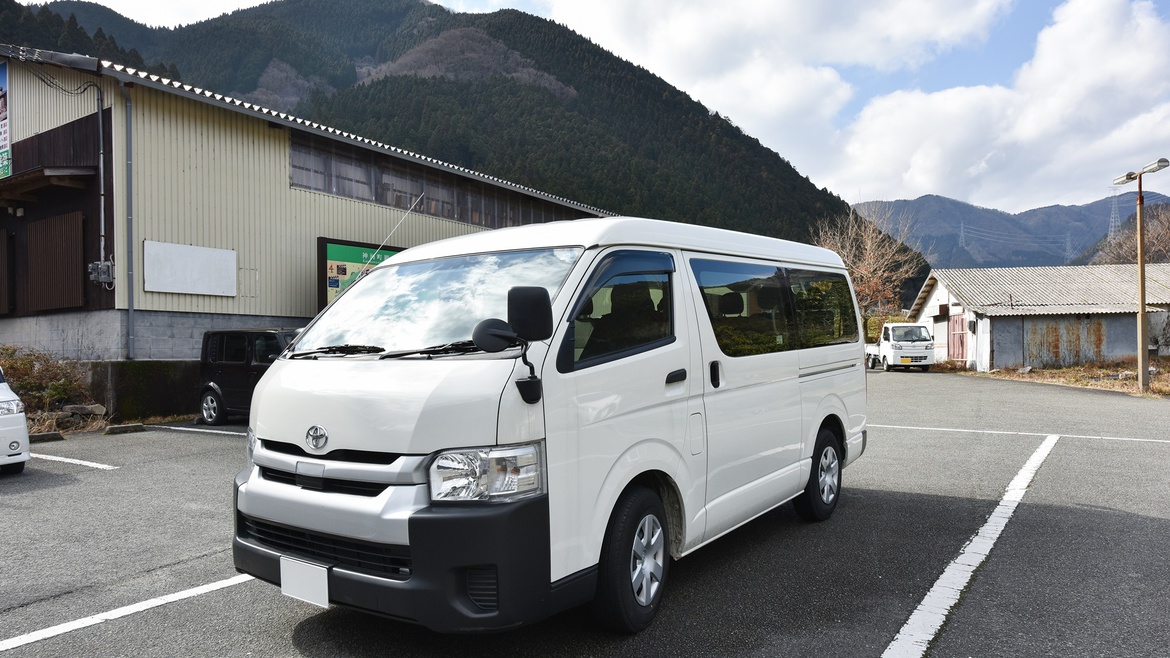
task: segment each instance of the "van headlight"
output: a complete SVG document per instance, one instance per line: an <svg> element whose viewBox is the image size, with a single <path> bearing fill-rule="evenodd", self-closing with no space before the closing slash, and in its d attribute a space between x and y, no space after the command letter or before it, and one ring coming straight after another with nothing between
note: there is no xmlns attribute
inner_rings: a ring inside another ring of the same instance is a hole
<svg viewBox="0 0 1170 658"><path fill-rule="evenodd" d="M539 443L515 446L471 448L447 451L438 454L428 469L431 501L458 501L509 502L545 493L543 445Z"/></svg>
<svg viewBox="0 0 1170 658"><path fill-rule="evenodd" d="M896 343L892 343L890 347L894 350L902 350L903 348L902 344Z"/></svg>
<svg viewBox="0 0 1170 658"><path fill-rule="evenodd" d="M24 410L24 404L18 399L14 400L9 400L0 402L0 416L11 415L22 413Z"/></svg>

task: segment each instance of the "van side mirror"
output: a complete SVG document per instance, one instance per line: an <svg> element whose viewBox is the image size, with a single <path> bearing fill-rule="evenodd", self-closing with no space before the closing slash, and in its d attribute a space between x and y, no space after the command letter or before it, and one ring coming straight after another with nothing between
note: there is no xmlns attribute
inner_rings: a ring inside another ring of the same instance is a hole
<svg viewBox="0 0 1170 658"><path fill-rule="evenodd" d="M547 340L552 336L553 327L551 301L547 289L537 286L518 286L510 289L508 293L508 323L518 338L530 342Z"/></svg>
<svg viewBox="0 0 1170 658"><path fill-rule="evenodd" d="M477 348L489 353L500 352L515 344L522 345L521 360L528 366L530 374L528 378L517 380L516 384L523 400L531 405L540 401L542 393L541 380L536 376L534 366L527 358L528 343L546 340L552 336L553 329L551 301L546 288L517 286L510 289L508 295L508 321L492 318L483 320L474 327L471 339Z"/></svg>

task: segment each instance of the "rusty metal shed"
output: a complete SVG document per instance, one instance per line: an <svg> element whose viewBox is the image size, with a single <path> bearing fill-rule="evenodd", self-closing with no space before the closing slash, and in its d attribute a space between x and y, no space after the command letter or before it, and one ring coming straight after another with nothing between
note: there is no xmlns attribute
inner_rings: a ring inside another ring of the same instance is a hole
<svg viewBox="0 0 1170 658"><path fill-rule="evenodd" d="M930 273L910 310L910 320L933 325L937 359L965 362L969 368L985 371L999 368L1048 367L1136 359L1137 270L1134 264L1118 265L963 269L936 269ZM1170 264L1146 265L1147 318L1150 326L1151 348L1170 355Z"/></svg>

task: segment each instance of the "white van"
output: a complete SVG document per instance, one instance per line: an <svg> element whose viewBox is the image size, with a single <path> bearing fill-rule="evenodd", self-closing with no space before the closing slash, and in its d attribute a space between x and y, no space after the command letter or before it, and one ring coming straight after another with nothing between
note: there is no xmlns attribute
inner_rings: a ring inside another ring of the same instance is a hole
<svg viewBox="0 0 1170 658"><path fill-rule="evenodd" d="M648 626L662 601L671 559L678 559L790 499L809 520L828 519L840 499L841 470L864 452L866 439L866 385L858 311L848 276L837 254L812 246L705 227L633 218L612 218L543 224L491 231L410 248L372 270L323 311L273 364L255 389L248 433L249 467L235 478L235 567L280 587L285 594L322 606L343 605L450 632L511 628L590 601L604 625L629 632Z"/></svg>

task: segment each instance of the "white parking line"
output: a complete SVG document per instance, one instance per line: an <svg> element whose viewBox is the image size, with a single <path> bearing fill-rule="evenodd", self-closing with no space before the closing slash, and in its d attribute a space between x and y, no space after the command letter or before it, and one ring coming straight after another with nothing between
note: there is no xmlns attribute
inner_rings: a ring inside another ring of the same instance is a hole
<svg viewBox="0 0 1170 658"><path fill-rule="evenodd" d="M1036 473L1061 436L1049 434L1008 486L999 504L988 520L966 544L958 557L950 563L882 655L886 658L922 657L946 620L950 612L970 582L976 570L988 556L996 541L1008 523Z"/></svg>
<svg viewBox="0 0 1170 658"><path fill-rule="evenodd" d="M1030 432L1002 431L967 429L885 425L867 424L867 427L872 427L891 429L917 430L926 431L989 434L1027 436L1050 436L1050 433ZM1161 443L1170 444L1170 439L1144 439L1140 438L1061 434L1061 438L1072 439L1094 439L1114 441Z"/></svg>
<svg viewBox="0 0 1170 658"><path fill-rule="evenodd" d="M81 460L36 453L30 453L31 457L53 461L63 462L103 470L115 470L120 467Z"/></svg>
<svg viewBox="0 0 1170 658"><path fill-rule="evenodd" d="M240 575L235 577L141 602L89 617L51 627L6 640L0 641L0 652L26 645L90 626L98 624L192 597L252 580L252 576Z"/></svg>

